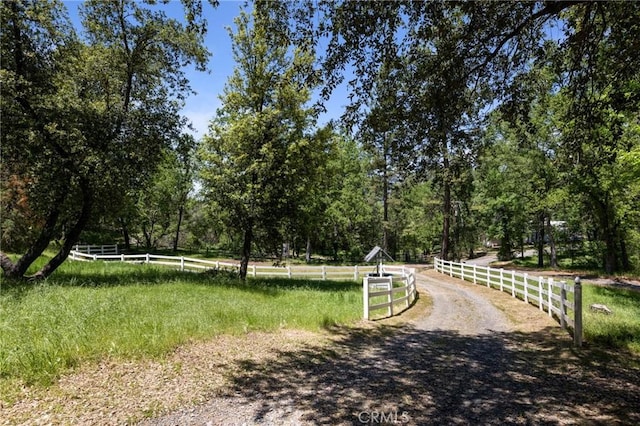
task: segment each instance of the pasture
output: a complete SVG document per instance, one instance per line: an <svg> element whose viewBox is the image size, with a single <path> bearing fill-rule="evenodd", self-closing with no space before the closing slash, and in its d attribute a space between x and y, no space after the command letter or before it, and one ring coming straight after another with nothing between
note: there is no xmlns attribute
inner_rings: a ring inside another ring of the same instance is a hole
<svg viewBox="0 0 640 426"><path fill-rule="evenodd" d="M362 317L361 283L279 279L249 279L246 283L225 274L180 272L157 266L102 262L91 263L67 262L52 277L38 284L3 281L0 285L0 387L5 390L20 384L49 385L65 371L81 363L95 361L108 356L122 358L160 357L188 341L203 340L222 334L238 335L253 331L269 331L285 328L316 330L335 325L352 323Z"/></svg>

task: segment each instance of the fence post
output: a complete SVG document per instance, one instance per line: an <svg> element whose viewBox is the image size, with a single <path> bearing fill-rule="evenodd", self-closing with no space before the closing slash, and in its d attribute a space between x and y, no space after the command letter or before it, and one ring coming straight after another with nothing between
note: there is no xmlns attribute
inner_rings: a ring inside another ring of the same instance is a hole
<svg viewBox="0 0 640 426"><path fill-rule="evenodd" d="M460 267L461 279L464 280L464 272L465 266L463 262L460 262Z"/></svg>
<svg viewBox="0 0 640 426"><path fill-rule="evenodd" d="M180 258L180 270L183 271L184 271L184 258L182 255Z"/></svg>
<svg viewBox="0 0 640 426"><path fill-rule="evenodd" d="M219 271L220 267L219 269L219 261L216 261L215 263L215 267L216 271Z"/></svg>
<svg viewBox="0 0 640 426"><path fill-rule="evenodd" d="M116 255L119 254L119 248L118 244L115 244L115 253Z"/></svg>
<svg viewBox="0 0 640 426"><path fill-rule="evenodd" d="M125 257L124 253L122 254L121 255L121 261L124 262L125 262Z"/></svg>
<svg viewBox="0 0 640 426"><path fill-rule="evenodd" d="M358 281L359 273L358 269L358 265L355 265L354 268L354 281Z"/></svg>
<svg viewBox="0 0 640 426"><path fill-rule="evenodd" d="M566 295L566 282L562 281L560 283L561 292L560 309L560 323L562 328L566 330L566 307L565 302L567 298Z"/></svg>
<svg viewBox="0 0 640 426"><path fill-rule="evenodd" d="M575 277L574 298L574 345L578 347L582 347L582 336L583 332L582 327L582 289L580 277Z"/></svg>
<svg viewBox="0 0 640 426"><path fill-rule="evenodd" d="M451 261L447 261L449 265L450 278L451 277L453 277L453 262Z"/></svg>
<svg viewBox="0 0 640 426"><path fill-rule="evenodd" d="M363 313L364 319L368 320L369 318L369 290L368 277L365 276L363 280L363 295L364 315Z"/></svg>
<svg viewBox="0 0 640 426"><path fill-rule="evenodd" d="M292 274L290 265L287 265L287 270L288 278L290 279L292 278Z"/></svg>
<svg viewBox="0 0 640 426"><path fill-rule="evenodd" d="M101 255L104 255L104 247L106 246L102 245L101 245L100 249L101 251Z"/></svg>
<svg viewBox="0 0 640 426"><path fill-rule="evenodd" d="M434 268L436 272L440 272L438 270L438 258L436 257L434 257Z"/></svg>
<svg viewBox="0 0 640 426"><path fill-rule="evenodd" d="M544 303L543 296L543 278L539 276L538 283L538 296L539 310L543 312L544 306L543 308Z"/></svg>
<svg viewBox="0 0 640 426"><path fill-rule="evenodd" d="M524 273L524 302L527 303L528 303L528 273Z"/></svg>
<svg viewBox="0 0 640 426"><path fill-rule="evenodd" d="M391 276L387 278L389 279L388 286L388 300L389 304L388 313L389 317L393 317L393 299L394 301L393 294L393 276L392 278Z"/></svg>
<svg viewBox="0 0 640 426"><path fill-rule="evenodd" d="M255 278L257 276L256 265L252 265L252 276Z"/></svg>
<svg viewBox="0 0 640 426"><path fill-rule="evenodd" d="M321 267L322 273L322 280L326 280L326 269L325 265L322 265L322 269ZM367 293L368 295L368 292Z"/></svg>
<svg viewBox="0 0 640 426"><path fill-rule="evenodd" d="M549 278L548 281L548 313L549 317L552 317L552 304L553 298L552 300L553 282L553 278Z"/></svg>
<svg viewBox="0 0 640 426"><path fill-rule="evenodd" d="M405 309L408 309L410 304L410 298L411 288L410 290L411 282L411 275L407 276L405 276L405 282L404 280L405 287L405 291L404 293L406 305L405 303Z"/></svg>
<svg viewBox="0 0 640 426"><path fill-rule="evenodd" d="M477 284L477 265L475 264L473 264L473 283L476 284Z"/></svg>
<svg viewBox="0 0 640 426"><path fill-rule="evenodd" d="M146 253L145 259L145 263L147 263L148 264L150 260L150 256L149 253Z"/></svg>
<svg viewBox="0 0 640 426"><path fill-rule="evenodd" d="M502 268L500 268L500 291L503 292L504 290L504 269Z"/></svg>
<svg viewBox="0 0 640 426"><path fill-rule="evenodd" d="M487 287L490 288L491 288L491 268L492 267L488 266L486 268L486 273Z"/></svg>
<svg viewBox="0 0 640 426"><path fill-rule="evenodd" d="M515 287L516 281L515 274L515 270L512 270L511 279L511 283L512 297L516 298Z"/></svg>

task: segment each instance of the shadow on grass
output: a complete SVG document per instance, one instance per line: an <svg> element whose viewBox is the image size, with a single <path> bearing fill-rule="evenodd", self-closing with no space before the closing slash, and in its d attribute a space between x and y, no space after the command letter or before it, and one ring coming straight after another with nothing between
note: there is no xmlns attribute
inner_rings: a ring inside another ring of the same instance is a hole
<svg viewBox="0 0 640 426"><path fill-rule="evenodd" d="M640 371L606 357L592 355L583 350L578 358L568 343L549 338L550 329L537 333L499 333L477 336L465 336L449 331L422 331L405 325L365 330L334 330L339 336L337 343L326 349L312 348L300 351L280 351L276 359L263 363L239 360L238 365L242 372L233 378L231 392L250 403L258 404L252 421L259 423L265 420L274 409L289 407L306 413L303 420L315 424L355 424L370 423L373 413L385 413L386 419L409 424L609 424L613 423L640 424Z"/></svg>
<svg viewBox="0 0 640 426"><path fill-rule="evenodd" d="M632 305L640 306L640 291L629 289L591 285L589 291L593 293L594 297L598 296L603 297L614 299L616 302L634 304Z"/></svg>

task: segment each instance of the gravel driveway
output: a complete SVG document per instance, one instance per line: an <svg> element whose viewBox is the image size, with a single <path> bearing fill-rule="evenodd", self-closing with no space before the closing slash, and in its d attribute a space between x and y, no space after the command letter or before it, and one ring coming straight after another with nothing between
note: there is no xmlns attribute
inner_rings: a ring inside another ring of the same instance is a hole
<svg viewBox="0 0 640 426"><path fill-rule="evenodd" d="M538 310L499 292L468 284L428 271L421 275L418 282L421 293L430 295L433 304L429 309L430 315L411 314L414 319L409 324L395 325L384 324L372 329L337 329L335 343L329 346L280 350L276 357L263 362L239 361L227 393L212 398L204 404L140 423L144 425L217 425L264 424L283 425L324 424L328 425L371 424L640 424L640 371L636 368L611 361L606 354L595 354L591 351L573 351L569 336ZM419 302L412 310L425 309Z"/></svg>

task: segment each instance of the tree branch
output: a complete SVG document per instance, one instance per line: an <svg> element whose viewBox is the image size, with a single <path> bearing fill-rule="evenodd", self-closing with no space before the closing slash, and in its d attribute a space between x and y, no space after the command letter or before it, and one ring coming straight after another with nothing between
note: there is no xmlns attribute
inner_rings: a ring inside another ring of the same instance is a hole
<svg viewBox="0 0 640 426"><path fill-rule="evenodd" d="M533 14L523 21L512 30L506 34L504 34L494 50L490 52L483 62L470 70L469 75L473 74L485 67L496 58L504 46L515 37L522 33L523 30L529 25L541 18L547 19L552 16L555 15L568 8L579 4L590 3L585 1L582 0L578 1L562 1L546 2L545 7Z"/></svg>

